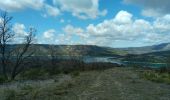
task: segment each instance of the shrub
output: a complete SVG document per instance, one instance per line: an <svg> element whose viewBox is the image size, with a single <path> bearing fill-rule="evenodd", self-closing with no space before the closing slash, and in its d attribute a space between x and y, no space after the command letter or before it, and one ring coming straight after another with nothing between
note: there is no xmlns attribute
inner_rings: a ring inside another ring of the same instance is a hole
<svg viewBox="0 0 170 100"><path fill-rule="evenodd" d="M7 89L8 90L4 90L4 92L5 100L17 100L17 92L15 90Z"/></svg>
<svg viewBox="0 0 170 100"><path fill-rule="evenodd" d="M158 72L162 73L169 72L170 74L170 68L166 67L162 67L158 69Z"/></svg>
<svg viewBox="0 0 170 100"><path fill-rule="evenodd" d="M7 81L5 77L1 75L0 76L0 83L3 83Z"/></svg>
<svg viewBox="0 0 170 100"><path fill-rule="evenodd" d="M162 83L166 83L170 84L170 74L168 73L163 73L152 71L146 71L142 73L142 77L145 79L156 82Z"/></svg>
<svg viewBox="0 0 170 100"><path fill-rule="evenodd" d="M23 79L33 79L31 80L37 79L41 79L47 77L48 75L47 71L41 68L32 68L22 73L21 76Z"/></svg>
<svg viewBox="0 0 170 100"><path fill-rule="evenodd" d="M25 91L29 90L33 90L33 87L29 85L25 85L21 87L21 90L27 90Z"/></svg>
<svg viewBox="0 0 170 100"><path fill-rule="evenodd" d="M75 77L80 75L80 72L79 71L75 71L70 74Z"/></svg>

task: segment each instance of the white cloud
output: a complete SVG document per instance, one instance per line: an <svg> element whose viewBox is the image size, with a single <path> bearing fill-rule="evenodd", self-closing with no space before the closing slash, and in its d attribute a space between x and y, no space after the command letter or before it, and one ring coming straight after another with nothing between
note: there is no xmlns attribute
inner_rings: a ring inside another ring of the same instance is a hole
<svg viewBox="0 0 170 100"><path fill-rule="evenodd" d="M21 43L23 43L25 40L25 36L29 35L28 34L28 31L27 33L26 28L24 24L19 23L15 23L12 28L13 34L14 32L14 37L12 43L16 44Z"/></svg>
<svg viewBox="0 0 170 100"><path fill-rule="evenodd" d="M126 11L121 10L112 19L108 20L104 20L103 22L96 24L90 24L88 25L84 28L79 27L75 27L72 25L67 25L63 28L62 32L55 34L57 32L53 29L48 30L44 33L43 37L48 41L48 40L52 41L47 43L67 44L90 44L104 46L110 46L114 47L115 46L120 47L125 46L123 47L134 46L149 45L166 42L170 42L169 37L170 39L170 14L160 17L157 18L152 21L148 21L144 19L133 18L133 14L132 14ZM122 45L117 45L120 44Z"/></svg>
<svg viewBox="0 0 170 100"><path fill-rule="evenodd" d="M53 0L53 3L58 6L59 6L59 8L63 11L71 12L73 16L75 16L82 19L87 19L89 18L94 19L98 17L99 16L105 16L107 14L107 10L100 11L99 8L99 0Z"/></svg>
<svg viewBox="0 0 170 100"><path fill-rule="evenodd" d="M28 8L39 10L43 7L44 3L44 0L0 0L0 6L1 4L0 9L2 10L13 11L22 10Z"/></svg>
<svg viewBox="0 0 170 100"><path fill-rule="evenodd" d="M25 25L24 24L16 23L15 23L12 29L17 37L22 37L28 35L26 31Z"/></svg>
<svg viewBox="0 0 170 100"><path fill-rule="evenodd" d="M119 12L116 16L114 20L119 23L130 23L131 22L132 14L131 14L126 11L123 11L123 10Z"/></svg>
<svg viewBox="0 0 170 100"><path fill-rule="evenodd" d="M87 35L82 28L76 28L71 25L67 25L67 26L63 28L64 33L66 33L68 35L75 35L79 36L83 38L84 37L88 37L88 33Z"/></svg>
<svg viewBox="0 0 170 100"><path fill-rule="evenodd" d="M42 38L43 40L41 40L41 44L42 42L43 41L43 43L58 44L72 44L81 43L82 45L82 40L88 37L88 34L84 33L84 30L82 28L78 28L74 27L71 25L66 25L63 29L63 31L61 33L57 32L55 31L57 30L51 29L50 29L44 32L43 34L43 38ZM77 37L79 38L77 42L76 40L75 42L74 38ZM81 41L79 41L80 38Z"/></svg>
<svg viewBox="0 0 170 100"><path fill-rule="evenodd" d="M154 26L157 32L162 33L169 33L170 31L170 15L165 15L165 16L157 18L154 22Z"/></svg>
<svg viewBox="0 0 170 100"><path fill-rule="evenodd" d="M142 10L141 14L148 17L157 17L162 15L159 13L161 11L156 11L153 9L145 9L143 10Z"/></svg>
<svg viewBox="0 0 170 100"><path fill-rule="evenodd" d="M136 31L133 29L138 26L133 24L136 24L132 22L132 14L129 13L125 11L121 11L115 16L116 17L110 20L106 20L103 22L96 25L91 24L88 26L87 27L87 31L86 29L87 33L88 33L93 36L97 37L101 37L112 38L112 40L120 40L118 39L129 40L135 39L137 38Z"/></svg>
<svg viewBox="0 0 170 100"><path fill-rule="evenodd" d="M132 41L132 42L136 41L140 41L144 43L154 43L161 42L165 41L168 34L170 30L168 27L169 27L170 23L169 15L159 18L153 22L155 24L152 24L152 22L149 22L143 19L132 19L132 17L133 15L125 11L120 11L114 18L110 20L106 20L96 25L91 24L88 26L87 27L86 31L88 32L91 37L95 37L95 39L91 39L90 41L93 43L101 44L102 45L106 45L109 43L111 44L115 42L116 41ZM159 41L162 40L164 41ZM89 41L89 39L87 40ZM163 31L160 31L161 30Z"/></svg>
<svg viewBox="0 0 170 100"><path fill-rule="evenodd" d="M84 1L76 0L53 0L53 4L52 5L45 2L47 0L0 0L0 10L2 10L10 12L19 11L27 9L32 9L37 10L45 13L41 15L44 17L51 16L57 17L55 16L57 16L64 12L69 12L74 16L83 19L94 19L98 17L99 16L105 16L107 14L107 10L106 9L102 10L99 10L99 0L82 0Z"/></svg>
<svg viewBox="0 0 170 100"><path fill-rule="evenodd" d="M120 43L125 45L123 46L129 46L129 44L131 44L135 45L136 42L137 46L139 44L148 45L157 43L168 42L170 37L170 28L169 30L170 24L170 15L166 15L158 18L152 22L142 19L135 19L132 14L126 11L119 11L116 16L109 20L105 20L102 22L95 25L94 24L90 24L84 29L79 27L75 27L71 25L67 25L67 26L63 28L64 36L66 40L64 40L66 44L70 44L70 41L74 41L73 43L91 44L95 45L108 46L115 46L113 45L119 46L115 43ZM78 41L75 41L74 36L78 36Z"/></svg>
<svg viewBox="0 0 170 100"><path fill-rule="evenodd" d="M55 42L59 44L64 44L65 43L67 39L65 35L66 34L58 34L56 37Z"/></svg>
<svg viewBox="0 0 170 100"><path fill-rule="evenodd" d="M43 33L43 35L45 39L50 39L51 41L54 37L56 32L54 29L50 29L46 31Z"/></svg>
<svg viewBox="0 0 170 100"><path fill-rule="evenodd" d="M153 17L157 17L164 16L166 14L170 14L170 6L169 6L170 4L170 0L123 0L125 3L130 4L134 4L139 6L142 7L143 11L142 9L142 13L144 16Z"/></svg>
<svg viewBox="0 0 170 100"><path fill-rule="evenodd" d="M45 6L46 11L49 16L54 16L55 17L59 15L60 14L60 10L57 8L47 4Z"/></svg>
<svg viewBox="0 0 170 100"><path fill-rule="evenodd" d="M0 0L0 6L1 4L0 9L2 10L10 12L14 12L23 10L28 9L32 9L36 10L41 11L45 10L45 14L44 12L43 17L52 16L56 17L57 16L60 14L60 10L56 7L50 5L46 3L45 4L45 0L7 0L3 1L5 0Z"/></svg>

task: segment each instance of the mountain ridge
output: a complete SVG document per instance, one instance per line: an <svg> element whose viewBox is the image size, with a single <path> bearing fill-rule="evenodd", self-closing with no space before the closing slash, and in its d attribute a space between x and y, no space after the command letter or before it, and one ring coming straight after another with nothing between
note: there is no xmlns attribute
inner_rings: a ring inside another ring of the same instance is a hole
<svg viewBox="0 0 170 100"><path fill-rule="evenodd" d="M113 56L124 55L122 56L129 54L143 54L155 52L166 51L170 51L170 43L163 43L161 44L148 46L138 47L119 48L105 47L94 45L61 45L43 44L33 44L30 46L36 50L36 55L49 55L51 51L50 52L51 47L52 47L57 55L70 55L75 56L79 55L84 56ZM19 46L23 44L11 44L7 47L14 48L15 46Z"/></svg>
<svg viewBox="0 0 170 100"><path fill-rule="evenodd" d="M170 49L170 43L160 43L162 44L148 46L138 47L133 47L125 48L121 48L121 50L123 50L129 53L130 54L142 54L156 52L165 51L169 51Z"/></svg>

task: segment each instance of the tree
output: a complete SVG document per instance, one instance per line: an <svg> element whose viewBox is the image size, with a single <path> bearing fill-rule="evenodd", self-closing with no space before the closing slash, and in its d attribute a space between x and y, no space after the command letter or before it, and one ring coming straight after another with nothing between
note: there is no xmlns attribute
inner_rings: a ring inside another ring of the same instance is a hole
<svg viewBox="0 0 170 100"><path fill-rule="evenodd" d="M0 28L0 53L1 59L2 71L5 78L7 78L7 74L6 70L8 58L9 56L8 57L9 53L8 55L9 52L7 50L7 44L10 42L14 35L11 30L11 27L10 22L12 19L12 17L8 16L7 12L3 12L5 13L2 13L1 17Z"/></svg>
<svg viewBox="0 0 170 100"><path fill-rule="evenodd" d="M21 65L24 61L26 59L31 56L32 56L33 52L28 53L30 47L33 42L36 30L34 28L30 28L28 33L27 34L24 38L24 42L21 44L15 47L16 48L9 49L10 43L11 42L15 39L15 34L11 31L11 27L10 23L12 19L12 17L8 16L8 14L7 12L3 12L1 16L0 23L0 58L2 67L2 71L3 75L6 79L8 79L8 75L7 70L6 70L9 63L7 62L12 62L14 65L14 67L10 66L10 69L12 69L11 73L9 73L10 76L12 80L21 72L23 71L23 67L21 67ZM16 58L15 59L14 62L12 57ZM12 61L9 61L10 60Z"/></svg>
<svg viewBox="0 0 170 100"><path fill-rule="evenodd" d="M33 42L35 34L33 34L37 31L33 28L30 28L28 35L26 36L24 40L25 42L17 47L16 47L14 51L15 51L14 53L15 57L15 61L16 61L11 74L11 78L12 80L20 73L24 70L24 69L25 68L20 65L24 63L24 59L25 60L33 55L34 51L32 51L29 49L31 46L31 45ZM29 51L31 52L28 52Z"/></svg>

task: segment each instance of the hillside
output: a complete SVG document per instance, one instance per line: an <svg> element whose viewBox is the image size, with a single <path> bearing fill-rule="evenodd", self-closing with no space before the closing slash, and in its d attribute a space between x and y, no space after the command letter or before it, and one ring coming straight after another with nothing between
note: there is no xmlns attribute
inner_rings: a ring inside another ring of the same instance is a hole
<svg viewBox="0 0 170 100"><path fill-rule="evenodd" d="M153 62L158 63L170 63L170 50L166 51L160 51L148 53L142 54L129 54L124 57L123 60L128 61L132 61L135 62L133 61L144 62L150 62L155 63Z"/></svg>
<svg viewBox="0 0 170 100"><path fill-rule="evenodd" d="M170 85L159 83L155 83L144 79L139 76L139 72L142 70L134 70L130 68L125 67L127 68L116 67L118 68L114 68L102 71L91 71L79 73L81 74L77 76L73 76L69 74L67 75L61 75L51 78L53 79L29 81L19 82L15 82L8 84L0 85L0 94L1 100L114 100L165 100L169 100L170 96L169 94L170 92Z"/></svg>
<svg viewBox="0 0 170 100"><path fill-rule="evenodd" d="M129 53L130 54L141 54L155 52L164 51L166 51L170 50L170 43L163 43L161 44L149 46L139 47L133 47L125 48L121 48L119 49Z"/></svg>
<svg viewBox="0 0 170 100"><path fill-rule="evenodd" d="M162 44L150 46L138 47L120 48L103 47L94 45L57 45L39 44L34 44L31 46L34 51L35 51L35 55L49 55L51 51L51 47L52 47L56 55L62 55L79 56L115 56L124 55L122 56L129 54L140 54L151 53L155 52L166 51L170 50L170 43L164 43ZM17 46L21 46L18 44L14 44L16 45L8 45L8 48L13 48Z"/></svg>
<svg viewBox="0 0 170 100"><path fill-rule="evenodd" d="M55 52L56 55L61 55L78 56L116 56L128 54L126 52L122 50L118 50L113 48L107 47L103 47L92 45L53 45L39 44L35 44L30 47L35 51L35 55L50 55L50 54L52 51ZM21 46L18 44L14 44L16 45L9 45L8 48L15 48L17 46Z"/></svg>
<svg viewBox="0 0 170 100"><path fill-rule="evenodd" d="M107 47L103 47L92 45L54 45L55 50L56 54L61 55L69 55L78 56L76 55L85 56L112 56L123 55L127 53L122 50L118 50L113 48ZM41 48L40 50L48 51L45 53L48 53L49 48L50 50L50 45L39 45L40 49Z"/></svg>

